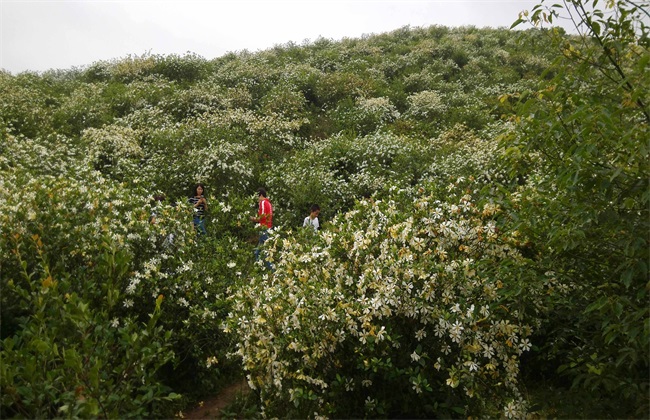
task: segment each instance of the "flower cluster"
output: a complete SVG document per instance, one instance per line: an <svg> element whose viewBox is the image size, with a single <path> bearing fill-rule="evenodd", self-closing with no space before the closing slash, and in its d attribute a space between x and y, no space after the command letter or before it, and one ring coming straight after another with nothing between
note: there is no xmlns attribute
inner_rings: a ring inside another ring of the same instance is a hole
<svg viewBox="0 0 650 420"><path fill-rule="evenodd" d="M489 140L494 133L508 129L500 125L487 128L492 131L484 136L478 134L462 125L456 125L431 141L431 145L440 152L426 171L424 178L440 184L444 184L459 177L470 177L475 178L485 184L506 180L506 172L499 162L500 150L499 143Z"/></svg>
<svg viewBox="0 0 650 420"><path fill-rule="evenodd" d="M126 174L132 177L137 168L138 163L143 156L143 151L140 145L139 136L137 132L131 128L114 125L110 125L100 129L90 128L84 131L82 141L86 147L87 153L86 158L90 165L96 169L116 177L122 177Z"/></svg>
<svg viewBox="0 0 650 420"><path fill-rule="evenodd" d="M439 92L425 90L411 95L407 98L409 105L409 115L422 118L438 118L446 113L446 104Z"/></svg>
<svg viewBox="0 0 650 420"><path fill-rule="evenodd" d="M519 356L531 348L532 325L502 296L506 274L512 267L524 268L525 262L514 245L517 233L501 232L497 223L500 207L489 204L479 206L466 191L463 180L449 190L449 200L442 201L424 192L414 196L406 191L396 191L386 200L363 200L351 211L336 218L331 227L311 243L293 236L277 234L268 250L275 269L272 275L259 277L233 295L233 310L223 328L237 332L238 354L249 373L249 385L260 390L263 406L285 400L317 410L320 415L359 416L364 412L344 412L339 406L348 394L363 400L377 401L385 409L396 403L384 391L406 379L412 384L413 397L436 388L455 397L468 414L496 414L516 400L518 413L524 413L526 404L519 389ZM313 393L314 399L299 398L307 388ZM371 410L377 404L365 404Z"/></svg>

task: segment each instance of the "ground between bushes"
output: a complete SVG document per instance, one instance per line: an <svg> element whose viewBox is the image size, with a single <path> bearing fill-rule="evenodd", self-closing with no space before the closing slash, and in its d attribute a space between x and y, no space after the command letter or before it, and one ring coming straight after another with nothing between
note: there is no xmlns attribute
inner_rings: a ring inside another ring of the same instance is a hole
<svg viewBox="0 0 650 420"><path fill-rule="evenodd" d="M243 379L228 386L222 390L214 397L204 400L196 407L182 414L182 419L218 419L222 417L222 410L232 404L238 396L243 396L250 392L250 389L246 380Z"/></svg>

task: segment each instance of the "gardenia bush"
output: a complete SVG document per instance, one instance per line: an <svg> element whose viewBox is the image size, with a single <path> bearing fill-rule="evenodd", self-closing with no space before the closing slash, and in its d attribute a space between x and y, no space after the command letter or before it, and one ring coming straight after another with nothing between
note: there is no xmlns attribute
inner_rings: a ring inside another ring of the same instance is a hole
<svg viewBox="0 0 650 420"><path fill-rule="evenodd" d="M16 415L28 418L146 416L157 415L165 405L179 398L156 377L160 368L174 358L169 331L164 331L159 324L164 296L152 297L135 311L125 311L120 305L123 294L123 285L130 270L152 250L148 239L156 233L149 226L147 209L135 206L137 199L117 184L106 180L98 173L85 173L85 180L71 179L64 174L56 176L28 174L19 169L3 171L0 186L0 240L2 275L2 324L3 332L1 370L3 415ZM179 245L184 243L183 235L178 235Z"/></svg>
<svg viewBox="0 0 650 420"><path fill-rule="evenodd" d="M265 173L267 185L277 199L273 203L286 213L280 215L279 220L290 227L300 224L311 204L317 203L321 206L324 218L331 218L335 213L349 210L356 199L369 196L375 192L385 190L392 186L405 187L416 183L420 178L426 165L433 160L431 150L421 141L404 136L399 136L391 133L378 132L362 137L353 137L341 134L313 144L303 150L296 153L292 159L271 165Z"/></svg>
<svg viewBox="0 0 650 420"><path fill-rule="evenodd" d="M129 57L72 69L0 76L0 418L169 418L241 377L243 367L259 404L246 401L246 413L228 413L229 417L340 418L563 417L648 417L649 310L647 303L650 158L648 154L650 31L643 2L583 0L537 6L514 23L543 26L570 10L579 35L556 29L401 28L390 33L333 41L322 38L299 46L291 43L256 53L243 51L208 60L194 55ZM274 229L264 247L274 271L253 258L259 232L249 218L256 213L258 187L266 187L274 207ZM196 236L187 199L197 181L207 185L206 235ZM312 204L320 204L321 231L301 228L302 222Z"/></svg>
<svg viewBox="0 0 650 420"><path fill-rule="evenodd" d="M516 231L502 231L500 206L490 203L478 204L470 194L473 184L460 178L443 193L422 188L415 194L395 190L389 197L363 200L352 210L335 218L329 229L316 235L275 233L268 251L275 270L254 278L231 297L233 309L223 327L238 336L237 355L242 358L251 388L258 390L264 416L315 417L390 417L398 414L414 417L474 415L524 417L528 406L519 383L520 356L532 347L530 339L537 322L525 310L541 306L540 297L555 285L551 273L540 283L530 283L525 303L505 284L514 278L535 278L518 249L523 240Z"/></svg>
<svg viewBox="0 0 650 420"><path fill-rule="evenodd" d="M33 147L44 143L8 135L0 165L0 240L2 275L2 357L1 370L3 415L30 417L165 417L180 398L178 391L191 390L190 381L197 381L207 388L216 386L220 371L230 369L225 356L227 344L217 326L225 314L225 291L249 267L253 249L231 231L247 235L242 225L249 207L248 201L233 199L228 203L210 195L211 210L207 228L221 231L220 237L198 243L191 225L191 210L182 196L173 207L169 201L159 202L136 184L129 187L110 178L116 174L108 164L108 177L89 166L97 154L80 154L77 147L63 137L55 148ZM93 130L91 136L102 136L105 131ZM215 342L223 342L223 347L211 346Z"/></svg>

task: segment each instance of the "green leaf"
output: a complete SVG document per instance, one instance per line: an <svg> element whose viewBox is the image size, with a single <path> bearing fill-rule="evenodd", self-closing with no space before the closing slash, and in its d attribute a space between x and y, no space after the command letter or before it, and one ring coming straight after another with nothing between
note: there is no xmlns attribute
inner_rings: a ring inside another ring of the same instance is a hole
<svg viewBox="0 0 650 420"><path fill-rule="evenodd" d="M78 372L82 371L81 370L81 360L75 349L71 348L73 349L68 349L64 350L64 365Z"/></svg>
<svg viewBox="0 0 650 420"><path fill-rule="evenodd" d="M513 29L518 26L526 20L519 18L511 25L509 29Z"/></svg>
<svg viewBox="0 0 650 420"><path fill-rule="evenodd" d="M172 401L180 399L183 396L180 394L176 394L178 393L171 392L171 393L167 395L167 396L163 398L168 401Z"/></svg>
<svg viewBox="0 0 650 420"><path fill-rule="evenodd" d="M593 34L599 35L601 31L600 24L594 21L592 21L591 24L591 30L595 33Z"/></svg>

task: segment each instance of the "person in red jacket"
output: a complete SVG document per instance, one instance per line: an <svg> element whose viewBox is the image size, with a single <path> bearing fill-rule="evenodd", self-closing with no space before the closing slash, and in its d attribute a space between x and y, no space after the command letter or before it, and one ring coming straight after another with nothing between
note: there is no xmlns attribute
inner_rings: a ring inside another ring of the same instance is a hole
<svg viewBox="0 0 650 420"><path fill-rule="evenodd" d="M265 241L268 239L268 229L272 229L273 208L271 203L267 196L267 191L263 188L258 188L258 201L259 205L257 217L251 217L250 220L256 223L259 223L262 228L258 242L258 246L255 251L256 261L260 259L260 250ZM268 261L264 261L267 268L272 269L271 265Z"/></svg>
<svg viewBox="0 0 650 420"><path fill-rule="evenodd" d="M251 217L251 221L258 223L268 229L272 228L272 224L273 210L272 205L270 201L267 197L267 191L263 188L258 188L258 201L259 205L257 217Z"/></svg>

